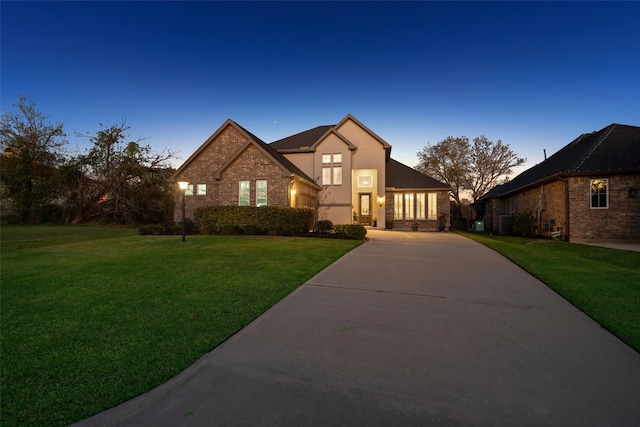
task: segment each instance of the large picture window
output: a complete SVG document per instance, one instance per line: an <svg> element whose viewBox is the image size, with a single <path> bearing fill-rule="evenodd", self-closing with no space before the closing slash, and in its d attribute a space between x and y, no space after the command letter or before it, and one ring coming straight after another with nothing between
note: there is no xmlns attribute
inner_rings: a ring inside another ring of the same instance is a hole
<svg viewBox="0 0 640 427"><path fill-rule="evenodd" d="M428 193L428 219L437 219L437 193Z"/></svg>
<svg viewBox="0 0 640 427"><path fill-rule="evenodd" d="M416 196L416 219L425 219L425 193L417 193Z"/></svg>
<svg viewBox="0 0 640 427"><path fill-rule="evenodd" d="M250 181L240 181L239 184L239 205L242 206L249 206L250 202Z"/></svg>
<svg viewBox="0 0 640 427"><path fill-rule="evenodd" d="M412 193L405 193L404 195L405 207L404 205L405 211L405 219L414 219L414 194Z"/></svg>
<svg viewBox="0 0 640 427"><path fill-rule="evenodd" d="M267 181L265 180L257 180L256 183L256 206L258 207L267 205Z"/></svg>
<svg viewBox="0 0 640 427"><path fill-rule="evenodd" d="M394 219L403 219L403 194L401 193L394 193Z"/></svg>
<svg viewBox="0 0 640 427"><path fill-rule="evenodd" d="M591 179L590 182L590 187L591 209L604 209L608 208L608 179Z"/></svg>

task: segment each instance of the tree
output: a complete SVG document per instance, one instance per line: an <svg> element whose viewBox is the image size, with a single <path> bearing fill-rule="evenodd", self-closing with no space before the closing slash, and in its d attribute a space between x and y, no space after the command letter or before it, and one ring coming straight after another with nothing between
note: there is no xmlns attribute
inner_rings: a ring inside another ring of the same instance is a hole
<svg viewBox="0 0 640 427"><path fill-rule="evenodd" d="M64 148L67 142L62 123L51 124L47 122L48 117L38 110L33 102L29 102L26 97L20 95L15 105L17 112L4 112L0 120L0 148L1 152L0 175L3 209L7 207L5 203L10 202L18 222L30 222L46 216L46 206L56 198L57 168L65 161Z"/></svg>
<svg viewBox="0 0 640 427"><path fill-rule="evenodd" d="M102 221L133 224L163 222L168 218L168 206L172 206L175 188L167 181L173 170L168 162L175 155L167 150L160 153L154 153L149 146L141 144L141 140L127 141L129 127L124 123L103 129L89 139L94 144L85 155L81 155L76 159L78 166L93 182L93 210L90 214L99 216Z"/></svg>
<svg viewBox="0 0 640 427"><path fill-rule="evenodd" d="M462 192L469 191L472 198L476 200L494 186L506 182L514 167L522 165L525 161L510 149L508 144L504 144L499 139L496 143L483 136L479 136L473 139L473 146L467 137L455 137L449 136L435 145L428 145L421 151L417 153L419 160L416 169L437 179L452 187L451 195L457 208L458 214L462 213Z"/></svg>
<svg viewBox="0 0 640 427"><path fill-rule="evenodd" d="M469 139L466 136L458 137L449 136L435 145L428 145L421 151L417 153L419 160L416 169L448 185L452 188L451 195L458 209L461 205L461 193L464 189L470 172Z"/></svg>

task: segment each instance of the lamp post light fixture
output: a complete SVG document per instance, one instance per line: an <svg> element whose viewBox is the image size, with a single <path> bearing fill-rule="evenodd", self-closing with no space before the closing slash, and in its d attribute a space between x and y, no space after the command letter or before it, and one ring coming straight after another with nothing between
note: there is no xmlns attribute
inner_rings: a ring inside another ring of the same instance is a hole
<svg viewBox="0 0 640 427"><path fill-rule="evenodd" d="M185 242L186 229L185 226L185 198L186 190L188 187L189 183L185 181L181 181L177 183L179 187L182 192L182 242Z"/></svg>

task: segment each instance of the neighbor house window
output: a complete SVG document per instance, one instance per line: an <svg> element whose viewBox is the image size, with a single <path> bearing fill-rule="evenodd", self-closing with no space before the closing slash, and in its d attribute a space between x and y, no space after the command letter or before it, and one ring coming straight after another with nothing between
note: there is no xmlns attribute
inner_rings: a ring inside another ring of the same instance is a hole
<svg viewBox="0 0 640 427"><path fill-rule="evenodd" d="M405 193L404 195L405 207L405 219L413 219L414 217L414 194L412 193Z"/></svg>
<svg viewBox="0 0 640 427"><path fill-rule="evenodd" d="M394 193L394 219L403 219L403 194L401 193Z"/></svg>
<svg viewBox="0 0 640 427"><path fill-rule="evenodd" d="M250 181L240 181L239 184L239 205L242 206L249 206L250 198Z"/></svg>
<svg viewBox="0 0 640 427"><path fill-rule="evenodd" d="M417 193L416 196L416 219L425 219L425 194L423 193Z"/></svg>
<svg viewBox="0 0 640 427"><path fill-rule="evenodd" d="M266 206L267 204L267 181L265 180L257 180L256 183L256 206L260 207L261 206Z"/></svg>
<svg viewBox="0 0 640 427"><path fill-rule="evenodd" d="M196 184L196 195L206 195L206 191L207 187L206 184Z"/></svg>
<svg viewBox="0 0 640 427"><path fill-rule="evenodd" d="M342 154L338 153L332 154L322 154L322 162L323 166L322 171L322 185L342 185Z"/></svg>
<svg viewBox="0 0 640 427"><path fill-rule="evenodd" d="M194 185L192 184L188 184L187 189L186 187L185 194L186 196L190 196L194 194Z"/></svg>
<svg viewBox="0 0 640 427"><path fill-rule="evenodd" d="M590 182L591 208L594 209L604 209L608 208L608 179L591 179Z"/></svg>
<svg viewBox="0 0 640 427"><path fill-rule="evenodd" d="M437 219L437 193L428 193L428 219Z"/></svg>

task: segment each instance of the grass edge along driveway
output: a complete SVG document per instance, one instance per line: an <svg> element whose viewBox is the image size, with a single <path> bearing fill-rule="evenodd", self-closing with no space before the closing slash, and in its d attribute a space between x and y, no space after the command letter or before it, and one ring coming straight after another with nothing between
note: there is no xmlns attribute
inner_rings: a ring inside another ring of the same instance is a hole
<svg viewBox="0 0 640 427"><path fill-rule="evenodd" d="M2 426L31 425L65 425L91 416L166 382L243 327L324 268L361 243L350 240L248 236L189 236L184 244L178 236L140 236L132 229L40 226L24 227L2 226L1 266L2 274L0 306L1 344Z"/></svg>
<svg viewBox="0 0 640 427"><path fill-rule="evenodd" d="M570 243L554 240L492 235L485 233L458 232L459 234L476 241L500 253L540 280L593 319L636 350L640 352L640 253L636 252L604 248Z"/></svg>

